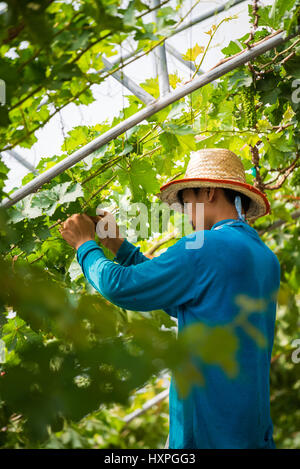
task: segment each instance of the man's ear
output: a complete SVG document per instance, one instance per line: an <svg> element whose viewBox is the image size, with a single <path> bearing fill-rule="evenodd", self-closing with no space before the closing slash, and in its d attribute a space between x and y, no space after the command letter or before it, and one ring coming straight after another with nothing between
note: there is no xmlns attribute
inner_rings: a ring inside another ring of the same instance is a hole
<svg viewBox="0 0 300 469"><path fill-rule="evenodd" d="M215 200L216 196L216 188L208 188L207 190L207 194L208 202L213 202Z"/></svg>

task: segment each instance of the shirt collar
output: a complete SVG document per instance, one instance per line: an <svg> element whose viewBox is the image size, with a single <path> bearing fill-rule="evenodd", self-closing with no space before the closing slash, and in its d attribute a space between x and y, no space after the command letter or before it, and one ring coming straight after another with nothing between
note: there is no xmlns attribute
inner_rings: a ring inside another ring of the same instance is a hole
<svg viewBox="0 0 300 469"><path fill-rule="evenodd" d="M228 222L241 222L237 219L232 219L232 218L230 219L224 219L217 222L211 227L211 230L215 229L218 226Z"/></svg>

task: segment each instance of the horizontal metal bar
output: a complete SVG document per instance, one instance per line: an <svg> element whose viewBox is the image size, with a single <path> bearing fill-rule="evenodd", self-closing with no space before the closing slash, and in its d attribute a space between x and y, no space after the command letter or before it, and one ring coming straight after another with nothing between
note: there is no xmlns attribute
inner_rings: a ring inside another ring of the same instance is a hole
<svg viewBox="0 0 300 469"><path fill-rule="evenodd" d="M147 92L130 78L122 72L117 71L111 75L114 78L130 91L142 101L143 103L148 104L155 100L153 96ZM115 66L103 56L101 58L105 68L105 70L110 70Z"/></svg>
<svg viewBox="0 0 300 469"><path fill-rule="evenodd" d="M152 407L167 398L169 394L169 389L168 389L161 392L153 398L146 402L141 408L134 411L123 418L123 421L128 424L130 422L135 418L143 414Z"/></svg>
<svg viewBox="0 0 300 469"><path fill-rule="evenodd" d="M129 129L163 109L198 89L211 82L260 55L290 39L290 37L284 38L284 32L280 32L267 39L253 47L249 50L247 49L225 62L219 65L165 96L155 101L120 123L61 161L13 193L9 199L5 199L1 204L2 207L9 207L13 205L18 201L37 190L45 184L92 153L111 141L121 135Z"/></svg>

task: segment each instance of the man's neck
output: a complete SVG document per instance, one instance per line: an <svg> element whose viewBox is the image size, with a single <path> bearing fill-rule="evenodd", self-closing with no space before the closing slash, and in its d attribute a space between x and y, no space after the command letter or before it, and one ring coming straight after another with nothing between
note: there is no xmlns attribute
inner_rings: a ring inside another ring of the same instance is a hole
<svg viewBox="0 0 300 469"><path fill-rule="evenodd" d="M209 229L213 228L211 227L220 221L228 219L238 219L238 217L235 209L233 210L227 210L214 216L212 219L205 221L205 229L211 230Z"/></svg>

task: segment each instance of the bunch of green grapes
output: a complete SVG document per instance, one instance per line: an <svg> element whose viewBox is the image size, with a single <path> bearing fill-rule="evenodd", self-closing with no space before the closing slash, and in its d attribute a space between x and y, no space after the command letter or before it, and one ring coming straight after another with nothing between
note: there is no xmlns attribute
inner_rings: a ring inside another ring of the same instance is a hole
<svg viewBox="0 0 300 469"><path fill-rule="evenodd" d="M251 87L245 87L240 90L239 95L240 95L243 109L246 120L246 126L249 128L254 128L257 122L257 119L255 105L255 91L253 85L249 86Z"/></svg>

